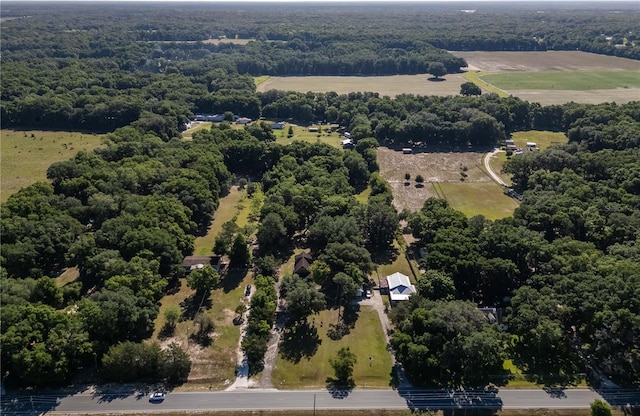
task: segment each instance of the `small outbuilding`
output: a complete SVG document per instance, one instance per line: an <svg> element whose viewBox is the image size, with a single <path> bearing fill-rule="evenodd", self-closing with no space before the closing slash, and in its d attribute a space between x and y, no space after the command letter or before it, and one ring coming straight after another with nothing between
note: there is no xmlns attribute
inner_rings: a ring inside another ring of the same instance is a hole
<svg viewBox="0 0 640 416"><path fill-rule="evenodd" d="M386 277L388 288L389 295L392 302L397 301L405 301L409 299L411 295L417 292L415 287L410 281L409 277L399 272L393 274Z"/></svg>

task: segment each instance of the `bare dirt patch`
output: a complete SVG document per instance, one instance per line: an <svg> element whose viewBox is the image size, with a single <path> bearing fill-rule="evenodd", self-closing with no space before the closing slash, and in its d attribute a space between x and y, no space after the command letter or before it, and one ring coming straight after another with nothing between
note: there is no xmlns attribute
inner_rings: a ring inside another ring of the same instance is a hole
<svg viewBox="0 0 640 416"><path fill-rule="evenodd" d="M463 168L466 167L464 182L469 183L491 182L490 178L480 169L483 152L426 152L410 154L404 154L400 151L379 147L378 152L378 160L381 176L388 181L393 191L394 199L394 204L399 211L405 208L411 211L418 211L423 205L425 200L430 197L440 197L438 183L461 183ZM417 175L422 175L424 179L423 187L416 183L415 179ZM411 177L408 182L404 180L405 173L409 173Z"/></svg>
<svg viewBox="0 0 640 416"><path fill-rule="evenodd" d="M475 51L471 52L452 52L452 54L465 59L469 65L469 69L489 72L512 71L569 71L592 70L640 70L640 61L577 51L514 52L488 52Z"/></svg>
<svg viewBox="0 0 640 416"><path fill-rule="evenodd" d="M288 91L306 92L310 91L319 92L335 92L339 94L346 94L352 92L376 92L383 96L394 97L399 94L408 93L419 95L432 95L439 96L458 95L460 91L460 85L466 81L461 74L448 74L440 81L430 81L431 75L427 74L417 75L371 76L364 77L352 76L318 76L296 77L272 77L258 86L258 91L262 92L273 89Z"/></svg>

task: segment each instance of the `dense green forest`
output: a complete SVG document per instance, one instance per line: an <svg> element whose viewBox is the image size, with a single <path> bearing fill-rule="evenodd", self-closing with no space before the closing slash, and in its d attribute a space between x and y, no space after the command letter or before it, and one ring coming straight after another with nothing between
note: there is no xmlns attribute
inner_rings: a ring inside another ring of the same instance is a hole
<svg viewBox="0 0 640 416"><path fill-rule="evenodd" d="M416 296L390 313L396 328L391 345L414 383L445 386L477 386L504 381L503 360L508 357L539 382L569 384L584 372L596 386L602 375L621 385L639 385L640 366L640 103L548 106L489 94L473 97L380 96L364 92L345 95L272 91L256 94L252 74L375 74L420 72L431 62L441 62L452 71L465 64L437 47L468 49L581 49L634 57L637 14L589 10L572 14L555 9L545 14L544 31L527 6L510 12L488 8L471 14L437 6L430 9L376 7L369 10L336 6L321 8L191 5L48 5L10 3L2 9L2 29L1 106L2 127L16 126L109 131L103 148L50 166L47 183L37 183L14 194L1 206L2 363L9 385L63 384L83 369L100 367L103 380L185 380L189 370L188 358L174 344L165 349L138 343L151 334L159 300L184 278L183 257L193 253L194 235L207 228L220 199L239 176L259 182L264 196L253 259L259 270L244 347L254 371L259 371L278 295L285 300L290 326L304 325L308 316L327 307L343 308L342 320L331 329L337 338L349 330L349 301L375 266L390 259L401 216L426 252ZM393 207L390 185L377 173L376 149L380 144L482 149L496 146L513 132L532 129L566 132L569 144L513 157L505 165L523 202L511 218L492 222L481 217L468 218L441 200L429 199L419 212L398 214ZM180 128L196 112L229 112L247 116L337 123L351 131L356 148L344 151L321 143L276 144L268 124L236 129L225 123L194 133L192 141L180 140ZM278 265L302 247L316 258L310 277L286 276L277 294L273 285ZM506 332L488 324L476 306L506 306ZM257 39L246 46L188 43L222 36ZM53 279L67 267L78 267L79 280L59 288ZM226 251L242 259L243 230L235 230ZM204 282L189 282L204 297L218 277L203 275ZM149 359L125 374L115 372L132 357ZM357 202L354 195L370 188L366 202Z"/></svg>

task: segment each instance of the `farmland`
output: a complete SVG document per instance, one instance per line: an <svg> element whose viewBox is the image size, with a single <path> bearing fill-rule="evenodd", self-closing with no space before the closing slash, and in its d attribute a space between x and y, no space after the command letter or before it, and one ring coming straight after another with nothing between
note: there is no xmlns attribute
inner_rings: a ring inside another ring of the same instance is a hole
<svg viewBox="0 0 640 416"><path fill-rule="evenodd" d="M432 81L428 80L431 76L427 74L413 75L373 76L317 76L295 77L272 77L258 86L258 91L262 92L273 89L302 92L312 91L317 92L335 92L339 94L346 94L351 92L362 91L376 92L383 96L395 97L400 94L409 93L419 95L435 95L439 96L456 95L460 93L460 85L466 81L461 74L451 74L444 76L442 81Z"/></svg>
<svg viewBox="0 0 640 416"><path fill-rule="evenodd" d="M549 105L569 102L592 103L611 102L624 103L640 98L640 64L634 60L575 51L549 51L545 52L454 52L454 55L464 58L468 62L467 74L447 74L442 81L429 81L429 74L382 76L340 76L272 77L259 84L258 91L262 92L273 89L302 92L335 92L341 94L359 91L370 91L392 97L406 93L421 95L449 96L459 94L461 84L469 80L476 81L485 92L492 91L504 95L513 95L528 101Z"/></svg>

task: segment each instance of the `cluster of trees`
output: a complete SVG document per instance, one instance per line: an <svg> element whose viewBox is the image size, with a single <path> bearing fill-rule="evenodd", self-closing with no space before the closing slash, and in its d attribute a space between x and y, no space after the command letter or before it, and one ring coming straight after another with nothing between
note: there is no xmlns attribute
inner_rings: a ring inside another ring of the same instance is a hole
<svg viewBox="0 0 640 416"><path fill-rule="evenodd" d="M242 347L248 361L250 375L259 372L262 368L264 356L267 350L270 333L271 328L275 321L275 314L277 302L277 295L274 285L273 279L269 276L258 275L255 279L255 293L251 296L250 311L247 328L247 333L242 342Z"/></svg>

